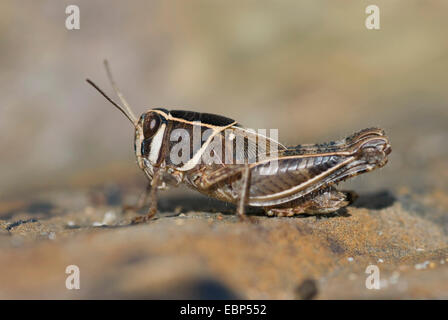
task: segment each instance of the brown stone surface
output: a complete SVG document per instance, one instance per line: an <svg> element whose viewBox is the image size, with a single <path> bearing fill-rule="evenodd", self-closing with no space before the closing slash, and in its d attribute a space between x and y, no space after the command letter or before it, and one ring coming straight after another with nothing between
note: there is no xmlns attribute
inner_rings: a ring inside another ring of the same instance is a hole
<svg viewBox="0 0 448 320"><path fill-rule="evenodd" d="M88 193L74 191L40 194L32 203L11 202L2 204L2 215L12 215L1 222L0 281L0 298L205 298L294 299L307 297L301 286L304 281L313 282L317 288L316 298L326 299L365 298L448 298L448 257L446 225L442 224L436 212L446 205L438 193L425 196L434 208L434 213L424 214L417 212L418 203L406 194L397 196L387 193L364 195L354 205L338 215L318 216L301 216L294 218L268 218L254 211L255 223L241 222L232 214L234 208L190 194L163 197L161 201L162 213L154 221L139 225L130 225L129 221L136 213L123 213L120 206L104 205L92 205L92 196ZM81 270L81 290L67 290L65 286L65 267L75 264ZM366 290L366 267L373 264L380 268L381 290ZM71 211L68 205L71 197L77 199L79 209ZM201 207L205 210L215 207L219 212L198 211ZM368 208L374 197L376 201L373 208ZM52 203L53 199L64 199L58 204ZM114 190L115 197L121 192Z"/></svg>

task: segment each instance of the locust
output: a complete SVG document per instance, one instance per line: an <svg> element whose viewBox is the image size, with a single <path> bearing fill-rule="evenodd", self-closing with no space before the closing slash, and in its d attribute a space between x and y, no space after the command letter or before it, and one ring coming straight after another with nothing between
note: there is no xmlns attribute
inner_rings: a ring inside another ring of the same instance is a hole
<svg viewBox="0 0 448 320"><path fill-rule="evenodd" d="M328 214L350 205L357 195L350 191L341 191L336 188L339 182L385 166L392 148L384 130L377 128L369 128L361 130L343 139L321 144L305 144L293 146L286 146L262 133L247 129L234 120L220 115L183 110L172 110L165 108L152 108L137 118L117 86L106 60L105 66L108 77L122 105L112 99L91 80L85 79L92 86L129 119L135 129L134 142L136 162L148 179L148 188L139 202L141 206L150 198L150 206L147 214L136 218L133 222L138 223L150 220L157 212L157 191L182 184L210 197L235 204L237 215L242 219L246 218L245 207L261 207L267 215L280 217L304 214Z"/></svg>

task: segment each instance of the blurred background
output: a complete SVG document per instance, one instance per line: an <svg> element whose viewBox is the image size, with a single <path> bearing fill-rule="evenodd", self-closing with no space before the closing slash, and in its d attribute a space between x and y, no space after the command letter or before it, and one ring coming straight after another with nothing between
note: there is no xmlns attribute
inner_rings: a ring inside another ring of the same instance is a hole
<svg viewBox="0 0 448 320"><path fill-rule="evenodd" d="M0 198L25 197L39 191L70 187L88 187L113 183L144 184L144 177L135 164L132 127L126 119L84 81L87 76L112 95L102 63L106 57L110 62L118 84L137 114L155 106L224 114L251 128L279 128L279 139L286 144L313 143L341 138L357 130L371 126L383 127L390 137L393 150L389 164L382 170L356 179L351 185L365 191L399 188L447 188L448 174L448 107L447 73L448 67L448 43L446 39L448 3L444 1L345 1L343 6L335 1L118 1L22 1L2 0L0 4ZM365 7L375 3L380 9L380 30L367 30ZM65 7L72 4L80 7L80 30L67 30Z"/></svg>

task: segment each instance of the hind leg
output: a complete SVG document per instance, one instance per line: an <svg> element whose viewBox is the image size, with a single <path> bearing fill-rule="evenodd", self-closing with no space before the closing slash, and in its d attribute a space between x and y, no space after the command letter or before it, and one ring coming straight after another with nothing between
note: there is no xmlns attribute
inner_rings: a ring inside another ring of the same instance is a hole
<svg viewBox="0 0 448 320"><path fill-rule="evenodd" d="M265 208L267 216L276 216L280 217L287 216L293 216L297 214L326 214L334 212L352 203L357 197L356 193L350 191L348 192L343 192L339 191L334 188L330 188L328 189L313 195L308 196L304 199L298 199L288 204L285 204L280 207L275 207Z"/></svg>

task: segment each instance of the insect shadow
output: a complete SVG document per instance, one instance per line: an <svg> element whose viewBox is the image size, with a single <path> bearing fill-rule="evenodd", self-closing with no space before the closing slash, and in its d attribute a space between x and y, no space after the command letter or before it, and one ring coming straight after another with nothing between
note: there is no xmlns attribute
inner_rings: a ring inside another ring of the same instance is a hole
<svg viewBox="0 0 448 320"><path fill-rule="evenodd" d="M220 213L224 215L235 215L236 207L234 204L228 203L201 195L191 194L173 196L164 199L160 199L158 206L159 206L159 211L164 214L179 211L180 207L181 212L201 212ZM299 214L289 218L304 218L315 217L318 219L324 218L347 217L351 217L346 208L342 208L335 212L327 214ZM266 217L265 211L261 208L247 206L245 211L247 215Z"/></svg>
<svg viewBox="0 0 448 320"><path fill-rule="evenodd" d="M319 214L302 214L296 217L304 218L309 217L316 217L316 219L330 218L343 217L351 217L351 213L350 215L348 211L345 207L334 212L325 214L317 213Z"/></svg>
<svg viewBox="0 0 448 320"><path fill-rule="evenodd" d="M354 202L351 206L358 208L361 208L377 210L386 208L391 206L398 200L390 191L386 190L381 190L381 191L363 194L359 195L359 196Z"/></svg>
<svg viewBox="0 0 448 320"><path fill-rule="evenodd" d="M191 193L185 193L166 197L159 199L159 211L164 215L180 211L183 212L201 212L220 213L226 215L234 215L236 210L236 205L211 198L204 195ZM373 210L383 209L392 206L397 201L396 197L388 190L380 190L380 191L362 194L349 206L357 208L363 208ZM302 218L315 217L318 219L324 218L347 217L351 216L346 208L342 208L335 212L327 214L302 214L296 215L292 218ZM255 207L247 207L246 211L248 215L261 216L266 216L263 209ZM138 211L145 212L147 207ZM173 214L177 216L179 214Z"/></svg>
<svg viewBox="0 0 448 320"><path fill-rule="evenodd" d="M183 195L172 196L168 198L160 199L158 206L161 213L175 212L180 210L183 212L191 212L193 211L202 212L221 213L225 215L234 215L236 211L236 207L235 205L201 195L187 194ZM264 212L261 208L247 207L246 213L250 215L258 215L263 216Z"/></svg>

